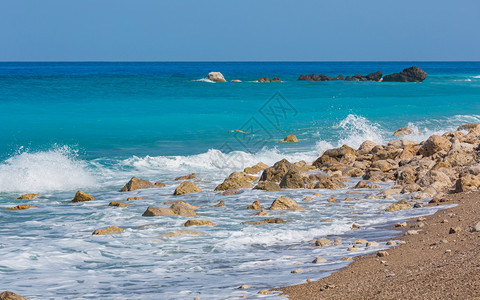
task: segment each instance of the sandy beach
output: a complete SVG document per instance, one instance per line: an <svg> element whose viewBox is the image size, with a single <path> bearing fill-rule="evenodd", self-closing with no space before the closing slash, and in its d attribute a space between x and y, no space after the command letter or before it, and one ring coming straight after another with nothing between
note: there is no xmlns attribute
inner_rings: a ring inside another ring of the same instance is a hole
<svg viewBox="0 0 480 300"><path fill-rule="evenodd" d="M380 258L377 253L358 257L346 268L330 276L314 282L280 288L291 299L480 299L480 283L478 279L480 268L478 261L480 254L479 244L480 233L473 229L480 220L478 213L480 201L480 191L451 194L444 198L446 205L456 204L455 207L440 210L433 215L409 220L406 227L396 227L399 231L397 239L407 243L395 246L385 251L389 254ZM417 230L418 234L409 235L407 231ZM428 205L440 205L434 203Z"/></svg>

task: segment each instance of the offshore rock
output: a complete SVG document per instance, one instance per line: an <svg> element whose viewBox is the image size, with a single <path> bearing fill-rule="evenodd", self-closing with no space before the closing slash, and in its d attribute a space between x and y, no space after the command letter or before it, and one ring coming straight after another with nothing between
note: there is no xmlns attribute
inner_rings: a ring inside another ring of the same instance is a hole
<svg viewBox="0 0 480 300"><path fill-rule="evenodd" d="M407 68L403 70L403 71L399 73L395 73L384 76L383 79L384 82L419 82L424 81L428 74L418 67L414 66L413 66L414 67Z"/></svg>

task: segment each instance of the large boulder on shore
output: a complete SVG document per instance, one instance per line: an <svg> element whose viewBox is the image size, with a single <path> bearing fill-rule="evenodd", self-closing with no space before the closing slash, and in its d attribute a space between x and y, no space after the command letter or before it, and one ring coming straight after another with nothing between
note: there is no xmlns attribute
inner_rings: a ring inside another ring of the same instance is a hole
<svg viewBox="0 0 480 300"><path fill-rule="evenodd" d="M144 189L154 187L154 186L150 181L136 178L137 177L132 177L130 181L123 187L121 188L120 192L125 192L132 191L140 189Z"/></svg>
<svg viewBox="0 0 480 300"><path fill-rule="evenodd" d="M260 181L267 181L280 182L284 176L293 165L292 163L285 159L281 159L283 160L277 162L271 167L264 169L264 170L260 178Z"/></svg>
<svg viewBox="0 0 480 300"><path fill-rule="evenodd" d="M298 172L293 168L292 168L285 174L281 181L279 185L281 188L292 189L304 188L305 184L302 178Z"/></svg>
<svg viewBox="0 0 480 300"><path fill-rule="evenodd" d="M419 150L419 153L424 156L430 156L440 151L448 151L450 148L452 144L449 140L443 137L436 135L432 135L427 139L423 145Z"/></svg>
<svg viewBox="0 0 480 300"><path fill-rule="evenodd" d="M260 162L255 165L251 167L246 167L244 170L245 173L250 174L256 174L261 171L262 171L267 168L269 166L261 162Z"/></svg>
<svg viewBox="0 0 480 300"><path fill-rule="evenodd" d="M234 189L248 188L252 188L254 186L248 181L253 181L257 179L257 177L250 175L249 175L245 172L233 172L233 173L229 175L230 176L226 178L223 183L219 184L215 189L215 191L224 191Z"/></svg>
<svg viewBox="0 0 480 300"><path fill-rule="evenodd" d="M141 215L143 216L149 216L147 217L156 216L174 216L195 217L196 213L194 209L192 209L192 206L186 205L186 203L179 202L177 203L172 204L170 208L163 208L159 207L157 208L149 206L146 211Z"/></svg>
<svg viewBox="0 0 480 300"><path fill-rule="evenodd" d="M218 72L210 72L206 77L206 79L210 80L214 82L226 82L226 81L222 73Z"/></svg>
<svg viewBox="0 0 480 300"><path fill-rule="evenodd" d="M383 80L385 82L419 82L423 81L427 77L427 73L422 70L421 68L414 66L413 67L407 68L403 70L403 71L399 73L395 73L383 76Z"/></svg>
<svg viewBox="0 0 480 300"><path fill-rule="evenodd" d="M194 183L189 181L183 181L176 189L175 188L174 195L181 195L191 193L200 192L203 190Z"/></svg>

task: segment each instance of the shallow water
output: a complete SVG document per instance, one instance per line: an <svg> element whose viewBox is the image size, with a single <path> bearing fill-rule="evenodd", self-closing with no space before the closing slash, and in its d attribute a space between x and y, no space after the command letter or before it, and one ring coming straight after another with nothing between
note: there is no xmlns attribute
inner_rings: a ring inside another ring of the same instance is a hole
<svg viewBox="0 0 480 300"><path fill-rule="evenodd" d="M409 125L418 128L421 134L406 137L420 141L432 134L455 129L460 124L480 122L480 63L0 63L0 116L3 128L0 134L0 208L6 208L22 203L39 206L23 211L0 210L0 275L2 286L32 299L49 298L81 299L90 297L142 299L194 299L232 299L246 295L256 298L259 290L323 277L346 264L340 257L367 253L376 249L347 252L348 243L357 239L386 240L394 234L383 226L408 217L433 213L433 207L388 213L381 208L399 199L365 199L367 195L379 190L365 190L359 195L345 195L346 190L288 190L272 193L248 190L233 196L219 195L212 190L229 174L261 161L270 165L281 159L314 161L323 150L345 144L356 147L367 138L378 143L388 142L395 128ZM296 82L299 74L320 73L329 75L367 73L381 70L385 73L395 72L416 64L429 73L424 83L332 82ZM197 219L212 220L217 226L182 227L187 218L164 217L150 218L140 216L148 206L161 206L169 200L180 200L199 206ZM292 212L272 212L269 217L285 218L286 223L257 226L240 225L242 221L259 220L265 217L252 217L246 207L257 199L267 208L277 196L290 196L307 210ZM285 82L265 84L247 82L218 84L198 81L210 71L220 71L229 79L251 80L265 76L278 76ZM174 177L197 172L202 193L174 197L172 193L178 184ZM133 176L166 183L167 187L124 193L117 192ZM317 248L309 240L334 234L344 240L341 246ZM124 233L108 236L91 236L93 230L111 225L127 228ZM78 188L90 193L98 199L85 203L69 203ZM196 230L204 235L166 238L161 234L181 229ZM135 205L123 208L107 206L110 201L123 201L137 195L148 199L129 201ZM38 191L42 197L28 201L15 200L19 194ZM286 134L296 134L301 142L292 145L278 143ZM357 201L325 204L331 195L341 200L348 196L362 198ZM300 201L316 192L323 194L311 202ZM327 264L311 264L316 256L327 258ZM359 224L362 230L350 231L352 223ZM282 113L268 114L279 106L283 107ZM225 200L226 207L212 207L221 200ZM242 283L250 285L251 289L237 290ZM236 129L243 129L248 134L227 132ZM291 274L298 267L305 272Z"/></svg>

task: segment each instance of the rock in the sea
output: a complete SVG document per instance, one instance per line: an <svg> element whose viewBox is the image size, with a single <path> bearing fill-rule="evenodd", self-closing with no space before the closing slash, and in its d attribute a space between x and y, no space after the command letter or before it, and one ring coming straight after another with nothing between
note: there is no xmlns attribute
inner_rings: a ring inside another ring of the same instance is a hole
<svg viewBox="0 0 480 300"><path fill-rule="evenodd" d="M252 204L247 207L247 209L252 209L256 210L261 209L261 205L259 201L257 200L255 200Z"/></svg>
<svg viewBox="0 0 480 300"><path fill-rule="evenodd" d="M140 197L137 196L133 197L129 197L128 196L127 201L139 200L146 199L145 197Z"/></svg>
<svg viewBox="0 0 480 300"><path fill-rule="evenodd" d="M281 181L283 177L293 165L292 163L285 159L281 159L283 160L277 162L271 167L264 169L264 170L260 178L260 181L268 181L279 182Z"/></svg>
<svg viewBox="0 0 480 300"><path fill-rule="evenodd" d="M440 151L448 151L450 148L452 144L449 140L443 137L436 135L432 135L424 142L423 146L419 149L419 153L424 156L430 156Z"/></svg>
<svg viewBox="0 0 480 300"><path fill-rule="evenodd" d="M414 66L413 67L407 68L403 70L403 71L399 73L395 73L383 76L383 80L385 82L419 82L423 81L427 77L427 73L422 70L421 68Z"/></svg>
<svg viewBox="0 0 480 300"><path fill-rule="evenodd" d="M10 291L3 291L5 292L0 293L0 300L24 300L29 299L14 293Z"/></svg>
<svg viewBox="0 0 480 300"><path fill-rule="evenodd" d="M252 189L261 190L262 190L270 192L281 191L281 189L279 185L277 183L269 181L261 181Z"/></svg>
<svg viewBox="0 0 480 300"><path fill-rule="evenodd" d="M104 235L120 233L124 231L125 229L115 226L110 226L106 228L97 229L91 234L93 235Z"/></svg>
<svg viewBox="0 0 480 300"><path fill-rule="evenodd" d="M142 216L174 216L195 217L196 213L192 206L186 205L185 203L179 202L171 205L171 207L167 209L168 208L162 208L160 207L156 208L151 206L147 208L147 209L143 214Z"/></svg>
<svg viewBox="0 0 480 300"><path fill-rule="evenodd" d="M244 169L244 172L248 174L256 174L261 171L262 171L267 168L269 166L261 162L260 162L255 165L251 167L248 167Z"/></svg>
<svg viewBox="0 0 480 300"><path fill-rule="evenodd" d="M153 187L154 186L150 181L136 178L137 177L132 177L130 181L119 191L121 192L125 192L132 191L140 189L144 189Z"/></svg>
<svg viewBox="0 0 480 300"><path fill-rule="evenodd" d="M316 246L323 247L331 244L331 241L325 238L320 238L316 240L315 243Z"/></svg>
<svg viewBox="0 0 480 300"><path fill-rule="evenodd" d="M262 77L264 78L260 78L256 81L261 83L270 82L281 82L280 78L276 77L270 80L269 77Z"/></svg>
<svg viewBox="0 0 480 300"><path fill-rule="evenodd" d="M110 202L108 206L120 207L124 207L129 206L134 204L129 204L121 202L115 201L111 201L113 202Z"/></svg>
<svg viewBox="0 0 480 300"><path fill-rule="evenodd" d="M372 81L380 81L382 78L383 73L380 71L378 71L374 73L371 73L365 76L367 80Z"/></svg>
<svg viewBox="0 0 480 300"><path fill-rule="evenodd" d="M31 205L21 204L22 205L18 205L13 207L7 208L10 210L23 210L28 209L35 206Z"/></svg>
<svg viewBox="0 0 480 300"><path fill-rule="evenodd" d="M72 202L81 202L90 201L95 199L96 198L80 190L78 191L77 191L73 199L72 198Z"/></svg>
<svg viewBox="0 0 480 300"><path fill-rule="evenodd" d="M196 177L196 173L192 173L184 176L181 176L174 179L177 181L184 180L188 180L195 179Z"/></svg>
<svg viewBox="0 0 480 300"><path fill-rule="evenodd" d="M296 136L297 135L290 134L292 135L288 135L284 138L285 139L279 142L282 142L293 143L298 142L298 140Z"/></svg>
<svg viewBox="0 0 480 300"><path fill-rule="evenodd" d="M269 218L259 221L251 221L243 222L240 224L249 225L259 225L275 223L285 223L285 221L283 219L279 218Z"/></svg>
<svg viewBox="0 0 480 300"><path fill-rule="evenodd" d="M393 136L397 136L408 135L412 134L415 131L412 128L408 127L401 127L394 132Z"/></svg>
<svg viewBox="0 0 480 300"><path fill-rule="evenodd" d="M28 194L24 194L17 198L17 199L22 200L31 200L40 195L38 194L30 193Z"/></svg>
<svg viewBox="0 0 480 300"><path fill-rule="evenodd" d="M279 185L282 188L289 189L293 189L304 188L305 184L303 179L299 172L298 172L293 168L292 168L284 175Z"/></svg>
<svg viewBox="0 0 480 300"><path fill-rule="evenodd" d="M225 203L222 199L219 203L214 205L214 207L224 207L225 205Z"/></svg>
<svg viewBox="0 0 480 300"><path fill-rule="evenodd" d="M169 232L162 234L161 237L169 238L174 237L185 235L199 235L197 236L204 235L201 233L196 231L190 230L176 230L178 231Z"/></svg>
<svg viewBox="0 0 480 300"><path fill-rule="evenodd" d="M189 181L184 181L175 189L174 194L175 195L182 195L190 193L200 192L203 190L194 183Z"/></svg>
<svg viewBox="0 0 480 300"><path fill-rule="evenodd" d="M324 263L328 261L326 259L321 257L318 257L316 258L311 262L316 264L319 263Z"/></svg>
<svg viewBox="0 0 480 300"><path fill-rule="evenodd" d="M206 77L206 79L210 80L214 82L226 82L226 81L222 73L218 72L210 72Z"/></svg>
<svg viewBox="0 0 480 300"><path fill-rule="evenodd" d="M297 204L296 201L288 197L280 197L275 200L272 204L269 209L272 210L300 210L304 209Z"/></svg>
<svg viewBox="0 0 480 300"><path fill-rule="evenodd" d="M268 212L266 210L262 209L261 210L250 215L251 216L267 216L268 214Z"/></svg>
<svg viewBox="0 0 480 300"><path fill-rule="evenodd" d="M251 188L254 186L248 181L252 181L256 179L256 177L254 176L248 175L247 173L243 172L234 172L228 176L224 181L224 182L219 185L215 188L215 191L224 191L232 189Z"/></svg>
<svg viewBox="0 0 480 300"><path fill-rule="evenodd" d="M208 220L188 220L184 225L185 227L194 226L203 226L208 225L212 226L216 225L212 222Z"/></svg>
<svg viewBox="0 0 480 300"><path fill-rule="evenodd" d="M320 74L321 75L314 74L310 74L312 75L302 75L296 80L313 81L325 81L340 80L344 80L343 75L339 75L336 77L332 77Z"/></svg>
<svg viewBox="0 0 480 300"><path fill-rule="evenodd" d="M163 183L161 182L159 182L158 181L154 183L154 187L158 187L158 188L167 186Z"/></svg>
<svg viewBox="0 0 480 300"><path fill-rule="evenodd" d="M328 198L327 201L327 202L336 203L339 201L334 197L332 196Z"/></svg>
<svg viewBox="0 0 480 300"><path fill-rule="evenodd" d="M405 209L411 209L412 207L412 205L405 200L401 200L387 207L386 211L390 212L397 211Z"/></svg>

